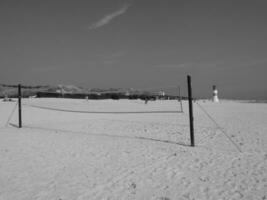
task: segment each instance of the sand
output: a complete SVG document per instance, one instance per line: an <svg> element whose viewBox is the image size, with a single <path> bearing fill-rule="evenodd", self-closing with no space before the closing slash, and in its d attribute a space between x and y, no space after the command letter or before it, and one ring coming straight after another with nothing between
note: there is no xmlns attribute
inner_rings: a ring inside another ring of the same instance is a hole
<svg viewBox="0 0 267 200"><path fill-rule="evenodd" d="M223 101L219 103L213 103L209 101L194 103L195 140L196 146L190 148L188 112L187 103L183 102L184 113L114 113L119 112L164 111L181 111L179 103L175 101L150 101L146 106L142 100L90 100L54 99L23 99L23 128L17 129L17 113L16 111L7 125L8 118L16 102L0 102L0 200L43 200L132 199L174 200L181 199L201 199L205 200L234 199L267 199L267 104L259 103L244 103L232 101ZM111 112L113 113L88 113L92 111ZM65 110L69 112L58 111L55 109ZM203 108L210 116L205 115ZM84 113L68 111L83 111ZM51 108L55 110L49 110L43 108ZM216 121L216 125L209 117Z"/></svg>

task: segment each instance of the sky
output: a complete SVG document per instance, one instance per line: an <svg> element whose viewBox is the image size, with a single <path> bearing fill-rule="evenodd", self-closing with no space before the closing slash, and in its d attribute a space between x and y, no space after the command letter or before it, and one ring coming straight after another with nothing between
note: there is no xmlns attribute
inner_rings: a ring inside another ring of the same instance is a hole
<svg viewBox="0 0 267 200"><path fill-rule="evenodd" d="M200 0L89 0L0 0L0 83L11 84L21 83L27 85L56 85L60 84L73 85L91 88L161 88L175 86L181 86L183 95L186 95L186 76L191 74L192 80L193 96L201 98L210 98L212 94L212 85L216 85L219 92L219 98L242 99L267 99L267 1L263 0L231 0Z"/></svg>

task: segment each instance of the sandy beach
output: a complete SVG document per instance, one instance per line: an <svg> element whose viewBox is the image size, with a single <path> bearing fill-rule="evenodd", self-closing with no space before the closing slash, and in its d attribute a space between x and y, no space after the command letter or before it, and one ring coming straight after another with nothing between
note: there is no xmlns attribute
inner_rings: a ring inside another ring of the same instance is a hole
<svg viewBox="0 0 267 200"><path fill-rule="evenodd" d="M75 200L95 199L118 200L132 199L153 200L189 200L198 199L209 200L218 199L232 200L236 199L259 200L267 199L267 104L261 103L248 103L233 101L222 101L218 103L213 103L209 101L200 101L194 103L195 147L190 147L188 109L188 103L183 101L183 113L178 102L174 100L152 101L147 104L140 100L103 100L45 99L23 99L23 128L17 128L17 109L8 123L9 116L17 102L0 102L0 200Z"/></svg>

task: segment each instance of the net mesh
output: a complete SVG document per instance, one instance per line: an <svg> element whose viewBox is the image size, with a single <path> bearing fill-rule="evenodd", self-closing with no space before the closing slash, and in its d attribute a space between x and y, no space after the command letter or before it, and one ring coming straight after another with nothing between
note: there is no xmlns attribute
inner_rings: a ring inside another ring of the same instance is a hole
<svg viewBox="0 0 267 200"><path fill-rule="evenodd" d="M65 112L82 113L90 113L117 114L115 113L121 114L126 113L124 114L139 113L175 113L182 112L181 106L176 100L168 101L153 101L131 100L86 100L64 99L33 99L24 101L23 105L27 107L37 108L45 110L49 110Z"/></svg>

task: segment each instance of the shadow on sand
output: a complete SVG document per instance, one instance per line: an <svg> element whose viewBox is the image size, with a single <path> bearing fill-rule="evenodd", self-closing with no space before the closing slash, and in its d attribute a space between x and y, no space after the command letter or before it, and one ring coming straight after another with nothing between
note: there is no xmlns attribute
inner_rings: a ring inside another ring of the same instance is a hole
<svg viewBox="0 0 267 200"><path fill-rule="evenodd" d="M166 140L157 139L153 138L138 136L129 136L117 135L113 135L102 133L98 133L100 134L86 132L78 131L73 131L61 129L45 128L41 127L29 126L24 126L26 125L22 126L25 128L32 129L37 129L47 131L60 132L65 133L78 134L87 135L104 137L117 138L130 139L139 140L143 140L157 142L165 143L170 144L178 145L188 147L190 147L190 145L182 142L177 142ZM8 124L14 127L17 128L19 127L15 124L10 123Z"/></svg>

